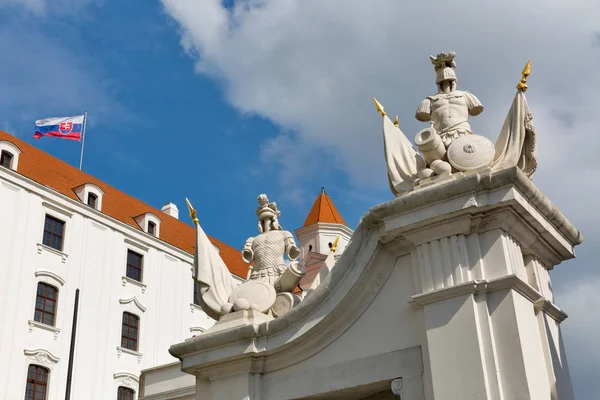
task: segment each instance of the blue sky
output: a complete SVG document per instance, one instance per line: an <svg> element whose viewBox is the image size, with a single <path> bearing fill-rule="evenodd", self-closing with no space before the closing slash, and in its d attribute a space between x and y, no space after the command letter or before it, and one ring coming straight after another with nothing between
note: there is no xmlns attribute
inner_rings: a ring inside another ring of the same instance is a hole
<svg viewBox="0 0 600 400"><path fill-rule="evenodd" d="M413 118L418 102L436 90L428 54L456 50L458 87L476 93L486 110L472 121L474 130L495 140L510 105L525 61L533 60L527 96L538 135L539 168L533 181L585 235L585 243L577 248L577 259L557 266L551 273L558 305L570 315L563 327L577 399L592 399L600 390L600 310L592 305L600 301L600 272L597 267L600 238L600 215L597 211L600 135L600 106L598 65L600 61L600 4L588 1L534 0L528 2L434 1L426 8L419 3L379 0L377 7L360 0L317 1L269 0L220 1L216 0L0 0L0 50L5 57L0 65L0 127L75 166L79 160L79 143L49 138L32 139L35 119L90 113L83 170L158 208L169 201L176 203L185 219L184 198L191 198L206 232L238 248L255 232L256 195L264 192L281 207L283 227L292 231L301 225L322 185L352 228L369 207L393 198L387 187L380 121L370 99L376 95L390 114L399 113L401 129L410 136L424 126Z"/></svg>
<svg viewBox="0 0 600 400"><path fill-rule="evenodd" d="M85 111L89 113L83 170L159 208L166 202L175 202L184 213L184 198L189 197L197 209L205 231L238 248L248 236L255 234L254 212L257 194L264 192L280 204L283 213L282 222L287 229L295 229L301 225L321 187L325 186L350 224L354 225L368 205L345 200L337 188L344 184L345 176L333 169L306 176L298 196L286 195L280 186L277 168L261 161L261 144L278 133L281 129L260 116L239 112L226 101L218 80L195 73L193 62L179 43L178 25L164 12L161 3L150 1L126 1L114 6L108 3L94 3L78 6L68 14L50 6L39 16L29 9L13 6L0 13L0 22L12 29L0 36L0 44L21 60L17 64L0 66L0 79L4 82L25 70L27 75L13 85L24 88L16 103L5 97L0 126L41 149L73 165L78 166L80 144L48 138L33 140L33 122L38 118L79 114ZM380 201L390 196L382 190Z"/></svg>

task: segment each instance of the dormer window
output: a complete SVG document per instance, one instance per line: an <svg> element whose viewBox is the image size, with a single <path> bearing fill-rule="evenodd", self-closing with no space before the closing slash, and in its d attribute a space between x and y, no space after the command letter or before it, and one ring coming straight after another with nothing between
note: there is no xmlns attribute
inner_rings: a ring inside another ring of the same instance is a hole
<svg viewBox="0 0 600 400"><path fill-rule="evenodd" d="M95 209L97 208L98 198L98 196L93 193L88 193L87 205Z"/></svg>
<svg viewBox="0 0 600 400"><path fill-rule="evenodd" d="M12 168L12 162L14 157L13 154L5 150L1 150L0 161L0 165L3 167L8 168Z"/></svg>
<svg viewBox="0 0 600 400"><path fill-rule="evenodd" d="M0 166L8 169L17 170L18 166L19 155L21 154L21 150L12 143L8 141L4 140L0 140Z"/></svg>
<svg viewBox="0 0 600 400"><path fill-rule="evenodd" d="M134 219L141 229L145 232L156 237L160 237L160 225L161 221L158 216L153 213L148 212L148 213L143 214L136 217Z"/></svg>
<svg viewBox="0 0 600 400"><path fill-rule="evenodd" d="M73 189L75 193L78 197L82 203L86 204L90 207L97 210L102 211L102 198L104 193L102 189L96 185L92 183L86 183Z"/></svg>
<svg viewBox="0 0 600 400"><path fill-rule="evenodd" d="M155 235L156 229L156 224L154 222L150 221L148 223L148 233L152 235Z"/></svg>

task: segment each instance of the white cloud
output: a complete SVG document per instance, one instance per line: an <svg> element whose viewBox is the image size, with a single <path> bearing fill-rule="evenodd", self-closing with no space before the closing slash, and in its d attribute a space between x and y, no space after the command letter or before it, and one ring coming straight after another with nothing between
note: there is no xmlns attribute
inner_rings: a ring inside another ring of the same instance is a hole
<svg viewBox="0 0 600 400"><path fill-rule="evenodd" d="M459 88L469 90L478 96L486 108L483 114L472 120L472 129L495 140L512 101L522 68L528 59L533 60L527 95L534 117L538 140L539 169L533 180L556 205L587 235L583 246L591 246L600 239L595 227L600 221L600 213L594 212L600 191L597 152L600 147L600 105L598 65L600 61L600 3L581 0L566 1L550 0L483 2L478 0L417 2L390 0L237 0L231 8L225 8L220 0L162 0L165 9L179 24L183 47L195 61L196 70L220 81L229 102L242 113L254 114L268 119L281 128L281 136L264 140L262 147L262 162L280 169L280 183L289 188L310 180L315 175L301 171L308 165L321 174L334 167L347 174L353 186L347 192L366 193L387 188L380 119L371 102L372 95L382 102L389 114L398 113L402 130L410 139L425 126L414 119L414 112L421 99L435 91L434 72L427 55L455 49ZM589 332L582 332L588 342L580 341L576 331L584 328L590 320L577 315L582 297L568 297L561 306L571 314L566 342L572 369L581 372L587 350L596 356L600 343L589 341ZM578 262L578 272L589 271L598 278L593 262L598 257L591 254ZM592 293L600 287L600 278L581 286L582 293ZM573 277L556 283L555 287L572 287Z"/></svg>
<svg viewBox="0 0 600 400"><path fill-rule="evenodd" d="M390 113L399 112L401 129L411 138L424 126L413 119L416 106L423 97L435 91L433 70L427 55L452 49L457 51L459 87L474 92L486 106L486 111L472 122L476 130L495 139L511 102L523 65L532 58L529 98L539 135L540 170L536 180L559 205L565 205L563 188L553 189L554 183L588 179L587 174L599 172L593 149L600 145L600 139L593 129L600 121L594 112L600 105L593 88L600 87L600 77L596 73L600 47L593 47L600 7L597 3L582 1L483 2L472 0L459 3L439 1L427 5L387 0L368 2L357 0L330 1L264 0L237 1L232 9L226 9L219 0L162 0L166 11L180 24L183 46L195 58L197 71L221 80L228 100L242 112L264 116L282 128L289 147L301 153L313 148L326 149L335 158L340 169L348 173L357 187L385 187L385 173L382 154L381 123L371 103L374 94ZM279 157L270 157L282 167L282 175L293 175L298 164L291 162L287 148ZM263 149L283 148L280 136L263 145ZM568 126L563 123L563 117L572 121Z"/></svg>

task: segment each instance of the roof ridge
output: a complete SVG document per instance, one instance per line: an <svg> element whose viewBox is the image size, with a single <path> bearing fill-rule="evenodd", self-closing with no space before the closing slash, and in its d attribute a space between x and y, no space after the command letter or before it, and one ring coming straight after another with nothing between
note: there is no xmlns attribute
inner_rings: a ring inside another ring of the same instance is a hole
<svg viewBox="0 0 600 400"><path fill-rule="evenodd" d="M0 130L0 139L13 143L20 148L21 152L17 173L74 200L79 200L73 189L85 183L91 183L101 187L104 192L104 198L101 212L105 215L128 225L139 231L143 231L135 221L135 217L148 212L155 214L161 219L160 240L191 254L194 252L195 238L195 228L184 221L172 216L86 172L82 171L70 164L5 131ZM231 272L239 276L245 276L247 268L235 248L207 234L212 243L220 248L222 257Z"/></svg>

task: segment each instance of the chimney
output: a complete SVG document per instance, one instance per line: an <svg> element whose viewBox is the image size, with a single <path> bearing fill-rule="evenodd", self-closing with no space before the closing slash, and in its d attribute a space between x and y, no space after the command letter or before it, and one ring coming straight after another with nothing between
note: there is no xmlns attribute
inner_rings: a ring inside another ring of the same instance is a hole
<svg viewBox="0 0 600 400"><path fill-rule="evenodd" d="M168 215L169 215L177 219L179 215L179 211L177 207L174 203L167 203L162 207L161 211Z"/></svg>

